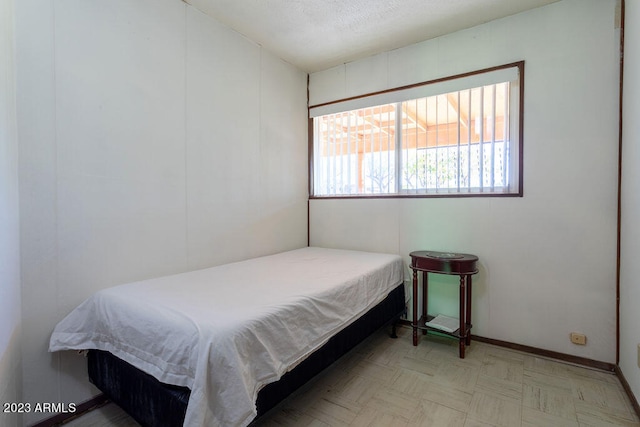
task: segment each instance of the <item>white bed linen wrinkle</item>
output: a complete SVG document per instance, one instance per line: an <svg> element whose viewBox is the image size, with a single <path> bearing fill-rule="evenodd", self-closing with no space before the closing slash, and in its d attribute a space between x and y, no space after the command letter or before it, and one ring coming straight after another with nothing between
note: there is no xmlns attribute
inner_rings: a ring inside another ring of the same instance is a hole
<svg viewBox="0 0 640 427"><path fill-rule="evenodd" d="M93 308L75 310L56 327L51 339L50 350L93 348L104 349L164 382L188 386L191 391L185 422L185 426L246 426L256 415L255 400L259 391L264 385L277 380L341 330L387 296L390 291L402 282L403 262L399 256L317 248L302 249L242 262L114 287L100 292L110 297L90 297L86 307L94 307L99 299L108 307L103 318L86 320ZM97 342L95 332L109 331L113 342L122 344L109 349ZM149 372L149 365L160 366L155 357L166 362L167 372ZM95 328L106 319L116 323ZM178 360L185 363L179 370L174 365ZM190 367L184 376L185 365Z"/></svg>
<svg viewBox="0 0 640 427"><path fill-rule="evenodd" d="M107 351L138 367L163 382L191 388L195 374L195 364L191 359L192 349L198 345L197 324L183 313L162 305L154 306L136 297L124 298L111 288L97 293L73 311L76 315L60 322L61 332L54 332L50 344L50 351L57 351L53 341L60 343L65 342L67 349L86 349L91 348ZM180 332L169 336L161 332L169 326ZM127 337L137 337L133 341Z"/></svg>

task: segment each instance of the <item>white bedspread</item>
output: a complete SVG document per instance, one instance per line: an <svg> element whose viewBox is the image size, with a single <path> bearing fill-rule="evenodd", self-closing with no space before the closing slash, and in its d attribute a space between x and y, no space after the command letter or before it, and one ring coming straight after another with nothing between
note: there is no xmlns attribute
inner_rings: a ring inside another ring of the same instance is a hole
<svg viewBox="0 0 640 427"><path fill-rule="evenodd" d="M49 350L90 349L106 350L166 383L189 387L191 391L184 426L226 426L247 425L256 415L255 401L259 390L265 385L277 380L338 332L387 296L403 280L403 262L399 256L311 247L206 269L122 285L100 291L79 306L57 325L51 337Z"/></svg>

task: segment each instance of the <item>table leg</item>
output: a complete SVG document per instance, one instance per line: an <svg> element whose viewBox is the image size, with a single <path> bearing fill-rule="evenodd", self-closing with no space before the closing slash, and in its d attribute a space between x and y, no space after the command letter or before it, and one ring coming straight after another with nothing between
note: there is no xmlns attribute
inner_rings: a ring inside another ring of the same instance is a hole
<svg viewBox="0 0 640 427"><path fill-rule="evenodd" d="M467 274L466 295L466 323L470 325L472 324L471 309L472 303L471 305L472 295L472 276ZM466 341L465 342L468 347L471 342L471 335L470 330L467 333Z"/></svg>
<svg viewBox="0 0 640 427"><path fill-rule="evenodd" d="M418 303L417 299L418 293L418 278L417 271L413 269L413 292L412 296L413 304L413 320L412 324L413 330L413 345L417 347L418 341Z"/></svg>
<svg viewBox="0 0 640 427"><path fill-rule="evenodd" d="M423 287L422 287L423 294L422 303L423 301L422 317L426 323L427 319L428 307L428 272L424 271L422 275L423 279ZM427 335L427 329L422 329L423 335Z"/></svg>
<svg viewBox="0 0 640 427"><path fill-rule="evenodd" d="M466 329L466 319L465 321L466 313L465 305L466 297L466 288L465 283L466 283L464 275L460 275L460 282L459 305L459 317L460 323L459 332L460 336L459 341L459 357L464 359L465 353Z"/></svg>

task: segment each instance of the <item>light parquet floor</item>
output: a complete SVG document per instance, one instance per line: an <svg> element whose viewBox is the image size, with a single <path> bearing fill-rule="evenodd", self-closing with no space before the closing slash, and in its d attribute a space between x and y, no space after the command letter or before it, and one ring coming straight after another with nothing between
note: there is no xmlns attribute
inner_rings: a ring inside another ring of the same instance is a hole
<svg viewBox="0 0 640 427"><path fill-rule="evenodd" d="M640 426L640 421L615 374L577 366L473 341L464 359L458 359L457 341L432 335L422 338L417 348L411 345L410 328L399 328L399 339L390 339L385 331L379 331L299 390L253 425L272 427L381 426L484 427L488 426L523 427L573 426L577 427ZM64 425L73 427L100 426L130 427L138 425L114 404L108 404Z"/></svg>

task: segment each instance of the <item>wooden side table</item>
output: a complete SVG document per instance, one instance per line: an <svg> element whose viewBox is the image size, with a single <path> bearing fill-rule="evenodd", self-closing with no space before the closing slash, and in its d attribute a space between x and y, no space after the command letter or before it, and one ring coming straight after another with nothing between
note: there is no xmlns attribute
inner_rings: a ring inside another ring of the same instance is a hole
<svg viewBox="0 0 640 427"><path fill-rule="evenodd" d="M471 315L472 275L478 272L476 264L478 260L477 256L469 254L428 251L415 251L410 253L411 261L410 267L413 271L413 319L412 323L413 333L413 346L418 345L418 330L422 330L425 335L430 330L451 336L459 340L459 358L465 358L465 346L470 345L471 337L470 330L472 326L471 321ZM437 328L433 328L425 324L435 318L427 314L428 300L428 273L434 273L460 276L459 310L459 329L449 332ZM422 271L423 283L423 304L422 315L418 318L418 271Z"/></svg>

